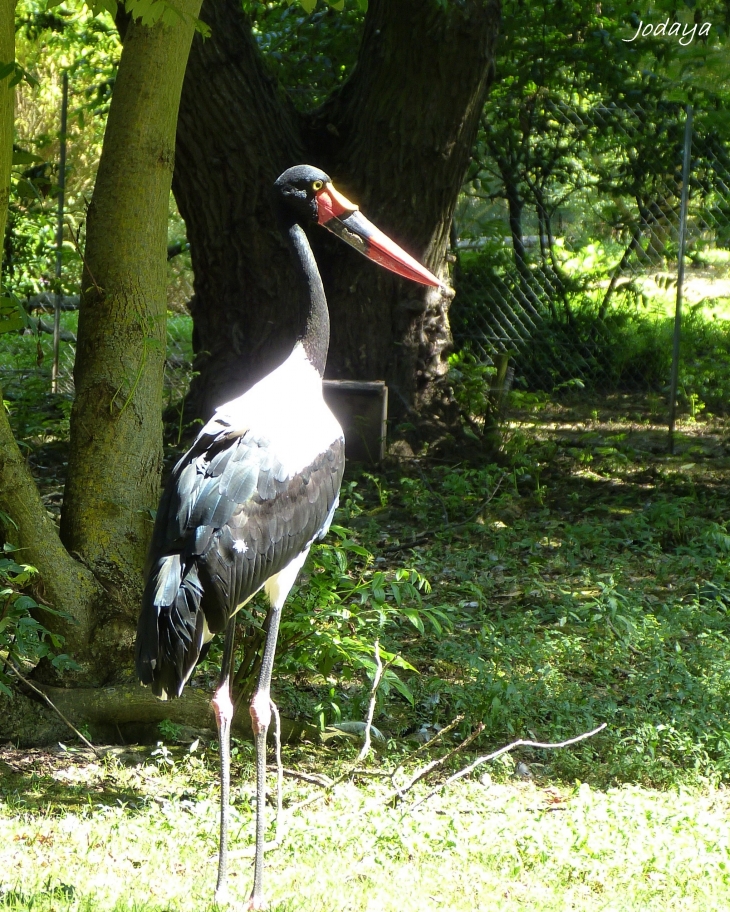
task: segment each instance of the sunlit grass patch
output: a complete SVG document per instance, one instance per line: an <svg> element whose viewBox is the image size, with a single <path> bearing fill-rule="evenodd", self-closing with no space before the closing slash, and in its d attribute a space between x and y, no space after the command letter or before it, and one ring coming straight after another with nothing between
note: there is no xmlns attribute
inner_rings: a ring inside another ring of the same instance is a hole
<svg viewBox="0 0 730 912"><path fill-rule="evenodd" d="M529 783L496 782L468 780L435 797L411 815L385 803L386 785L341 783L327 800L285 816L286 837L281 848L267 855L267 892L273 910L373 910L413 912L424 910L533 909L537 910L722 909L730 903L730 828L724 791L652 791L630 786L602 792L583 785L559 789ZM137 910L147 912L201 912L212 907L217 827L217 808L212 765L197 777L196 794L146 797L117 806L90 801L84 809L67 810L53 805L26 811L14 800L0 805L3 835L0 845L0 908L48 910ZM246 783L233 809L233 897L244 901L250 888L251 858L253 816ZM156 777L172 794L183 784L188 771L185 763ZM299 799L307 790L286 780L286 802ZM106 783L112 786L116 774L109 768Z"/></svg>

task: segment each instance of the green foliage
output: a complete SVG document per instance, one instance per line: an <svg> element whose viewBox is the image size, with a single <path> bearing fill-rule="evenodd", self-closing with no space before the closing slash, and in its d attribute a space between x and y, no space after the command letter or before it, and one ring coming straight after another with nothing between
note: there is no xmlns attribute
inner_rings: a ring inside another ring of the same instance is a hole
<svg viewBox="0 0 730 912"><path fill-rule="evenodd" d="M354 64L366 6L363 0L350 0L346 6L342 3L323 4L317 10L315 0L285 4L249 2L248 9L255 38L269 65L299 110L309 110L323 103L333 90L342 83Z"/></svg>
<svg viewBox="0 0 730 912"><path fill-rule="evenodd" d="M180 725L169 720L164 720L157 725L161 736L164 740L173 742L177 741L180 737L182 729Z"/></svg>
<svg viewBox="0 0 730 912"><path fill-rule="evenodd" d="M26 312L19 300L14 296L0 297L0 334L11 332L16 332L24 329L29 326L29 320Z"/></svg>
<svg viewBox="0 0 730 912"><path fill-rule="evenodd" d="M492 408L492 401L490 396L491 382L496 373L496 369L491 365L486 365L468 349L463 349L449 355L449 379L453 385L455 397L464 412L482 419L486 417Z"/></svg>
<svg viewBox="0 0 730 912"><path fill-rule="evenodd" d="M351 686L366 678L373 679L377 669L374 653L376 640L385 667L379 690L381 702L395 692L412 705L413 695L401 672L415 670L400 647L406 629L422 637L429 631L438 636L450 629L451 619L439 607L424 603L423 596L430 591L430 584L416 569L399 568L388 570L378 570L372 554L353 540L347 530L334 525L330 531L336 541L313 546L304 574L292 590L281 623L277 656L278 675L300 678L305 675L327 699L298 710L317 717L323 726L329 721L360 717L366 692ZM256 616L243 610L240 614L244 625L260 626ZM219 656L216 648L206 666L208 671L216 669Z"/></svg>
<svg viewBox="0 0 730 912"><path fill-rule="evenodd" d="M11 427L21 448L36 446L40 443L67 439L72 401L70 395L50 393L50 378L52 358L52 336L48 334L19 335L16 331L0 335L0 385L7 403ZM60 317L62 330L77 331L78 312L63 312ZM73 350L67 351L69 343L61 342L61 364L73 357Z"/></svg>
<svg viewBox="0 0 730 912"><path fill-rule="evenodd" d="M666 390L671 370L673 326L672 305L677 289L660 275L640 283L626 280L617 289L613 306L602 314L602 302L607 282L615 264L611 249L595 240L584 247L581 254L567 254L564 261L577 290L567 295L568 310L544 311L537 337L520 347L515 359L517 387L527 390L566 391L576 387L627 391ZM730 338L723 318L727 302L705 298L695 305L686 305L683 314L679 388L682 405L695 413L705 406L715 413L725 414L730 397ZM461 255L459 291L452 318L460 339L479 336L480 315L518 292L518 280L508 255L488 249ZM695 257L711 259L716 251L698 250ZM463 389L479 388L476 374L473 381Z"/></svg>
<svg viewBox="0 0 730 912"><path fill-rule="evenodd" d="M48 658L58 670L76 667L70 657L58 651L63 647L63 637L51 632L31 614L41 612L66 617L62 613L39 604L28 592L37 580L37 571L29 565L19 563L14 559L19 550L7 542L3 547L0 558L0 663L0 693L11 696L12 670L14 666L22 668L35 665L43 658ZM10 518L0 513L0 522L7 526L11 524Z"/></svg>
<svg viewBox="0 0 730 912"><path fill-rule="evenodd" d="M289 6L296 2L300 4L307 14L311 14L317 6L318 0L286 0ZM343 11L345 7L345 0L324 0L331 8L339 11ZM368 5L368 0L355 0L359 10L366 12Z"/></svg>
<svg viewBox="0 0 730 912"><path fill-rule="evenodd" d="M676 257L676 241L666 227L679 209L680 168L685 111L678 99L694 101L698 112L692 170L691 232L700 240L710 226L717 245L725 242L727 215L724 211L727 119L723 111L722 79L694 79L700 59L721 55L727 70L727 19L716 3L697 5L694 14L663 1L640 13L629 3L594 4L583 0L562 3L505 3L504 14L511 27L500 42L498 68L502 79L493 87L482 121L457 218L460 236L491 239L480 264L467 252L460 253L455 278L454 324L461 341L483 337L478 326L490 325L486 335L504 335L505 321L496 316L506 304L509 337L528 337L532 311L539 312L538 329L518 359L533 388L554 389L577 377L610 389L623 382L637 346L628 342L626 365L622 363L627 322L641 335L647 321L628 313L628 308L647 305L647 276L626 279L627 264L638 262L654 273ZM676 39L630 39L642 21L657 24L666 17L689 24L713 21L709 43L684 48ZM517 239L536 235L540 243L522 250ZM636 385L643 383L644 373L639 366ZM647 371L658 366L654 356Z"/></svg>
<svg viewBox="0 0 730 912"><path fill-rule="evenodd" d="M12 61L7 63L0 62L0 81L10 77L9 84L11 88L16 86L23 80L33 87L37 87L39 83L27 70L16 61Z"/></svg>
<svg viewBox="0 0 730 912"><path fill-rule="evenodd" d="M83 246L83 228L101 148L104 125L114 82L120 46L114 23L108 15L95 16L89 11L72 13L64 6L47 6L34 0L19 0L16 13L16 50L19 66L34 76L16 87L15 139L8 219L4 241L3 281L6 292L21 298L47 291L71 294L77 291L81 272L81 260L78 248ZM60 288L55 278L61 79L64 70L69 78L68 156L66 174L65 237L62 254L63 271Z"/></svg>
<svg viewBox="0 0 730 912"><path fill-rule="evenodd" d="M548 445L532 434L523 435L519 456L524 470L493 504L482 529L420 552L420 564L442 601L446 593L455 631L465 626L469 633L423 644L434 673L414 682L415 703L442 725L460 711L466 715L465 731L485 721L487 743L495 745L523 736L556 742L604 721L610 726L599 738L545 758L551 776L588 778L603 784L620 781L669 784L685 777L726 779L730 772L730 726L717 708L730 698L725 668L730 656L730 571L725 494L718 501L710 488L670 475L653 485L649 496L640 488L648 454L629 443L627 433L596 430L572 436L572 445ZM411 477L401 498L416 529L433 521L434 499ZM589 463L594 482L581 480ZM469 476L462 477L462 491L468 490ZM600 480L612 485L603 496ZM433 474L429 486L441 490Z"/></svg>

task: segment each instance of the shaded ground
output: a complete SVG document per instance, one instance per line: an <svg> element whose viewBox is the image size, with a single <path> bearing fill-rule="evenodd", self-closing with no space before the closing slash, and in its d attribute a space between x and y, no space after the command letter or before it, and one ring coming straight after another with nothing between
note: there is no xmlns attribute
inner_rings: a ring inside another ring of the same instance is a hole
<svg viewBox="0 0 730 912"><path fill-rule="evenodd" d="M349 564L347 573L387 572L415 565L433 587L413 609L425 622L422 628L394 612L380 632L383 645L403 655L417 671L401 671L413 702L391 687L379 700L374 721L389 740L367 769L373 774L391 771L403 760L410 773L430 757L413 755L419 742L459 714L465 719L429 756L442 755L483 721L486 730L473 745L480 754L522 736L557 741L607 721L607 729L591 741L555 753L523 748L513 758L479 771L408 816L388 803L389 780L360 774L324 794L320 786L287 777L284 784L284 843L268 857L271 908L282 910L547 910L723 910L730 907L730 835L725 781L730 777L729 667L730 659L730 434L726 419L680 423L675 456L669 456L655 401L613 396L596 404L536 401L510 416L505 442L512 468L413 460L347 477L338 521L376 557L369 571ZM198 911L209 909L215 873L217 798L215 745L199 742L193 749L171 724L160 726L160 746L104 748L101 758L72 746L20 752L8 744L0 752L0 909ZM279 655L275 695L289 716L322 720L362 719L370 684L363 670L295 668L286 649ZM251 745L239 742L234 761L234 895L243 900L249 890L253 771ZM309 775L334 775L353 759L357 744L337 740L285 749L285 765ZM286 612L293 619L326 563L318 550ZM45 443L33 454L39 480L54 497L54 446ZM354 605L349 619L320 616L321 629L340 639L358 632ZM412 791L417 797L474 756L459 754ZM446 619L440 633L427 620L427 610L440 610ZM527 779L514 779L517 761Z"/></svg>

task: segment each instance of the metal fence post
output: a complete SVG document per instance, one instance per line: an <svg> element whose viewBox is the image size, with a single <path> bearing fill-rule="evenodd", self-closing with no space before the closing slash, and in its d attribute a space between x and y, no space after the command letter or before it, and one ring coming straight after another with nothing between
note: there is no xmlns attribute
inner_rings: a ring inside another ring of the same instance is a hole
<svg viewBox="0 0 730 912"><path fill-rule="evenodd" d="M58 214L56 241L56 289L54 307L53 355L51 393L58 393L59 354L60 332L60 318L62 295L61 282L63 241L64 202L66 159L66 143L68 96L68 73L64 71L62 83L62 102L61 115Z"/></svg>
<svg viewBox="0 0 730 912"><path fill-rule="evenodd" d="M674 328L673 353L670 387L669 435L669 453L674 454L674 434L676 415L676 400L677 394L680 346L682 301L684 274L684 258L689 188L690 166L692 146L692 135L693 113L691 105L687 105L685 126L680 213L677 287Z"/></svg>

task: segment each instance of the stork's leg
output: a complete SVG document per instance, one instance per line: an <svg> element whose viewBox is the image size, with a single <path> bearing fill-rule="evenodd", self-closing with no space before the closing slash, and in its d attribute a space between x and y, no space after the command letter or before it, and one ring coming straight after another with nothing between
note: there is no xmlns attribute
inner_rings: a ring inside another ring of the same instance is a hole
<svg viewBox="0 0 730 912"><path fill-rule="evenodd" d="M219 736L220 771L220 831L218 876L215 894L215 901L220 904L226 903L228 898L227 871L229 809L230 791L230 736L234 707L232 702L230 686L234 651L235 629L235 615L229 619L226 629L219 685L213 699L213 704L217 720Z"/></svg>
<svg viewBox="0 0 730 912"><path fill-rule="evenodd" d="M248 906L249 909L261 909L265 907L263 888L264 849L266 824L265 817L266 787L266 747L267 733L271 718L270 687L277 639L282 609L287 596L306 558L309 548L295 558L288 566L266 583L266 592L270 601L270 610L265 644L258 684L250 705L250 709L256 754L257 797L256 812L256 843L254 883Z"/></svg>
<svg viewBox="0 0 730 912"><path fill-rule="evenodd" d="M256 756L256 785L257 789L256 818L256 843L254 883L249 903L249 909L264 909L263 886L263 869L266 822L265 817L266 791L266 748L267 734L271 719L270 696L270 687L273 663L281 613L281 607L272 606L270 610L269 623L258 686L250 705L250 711L254 736Z"/></svg>

